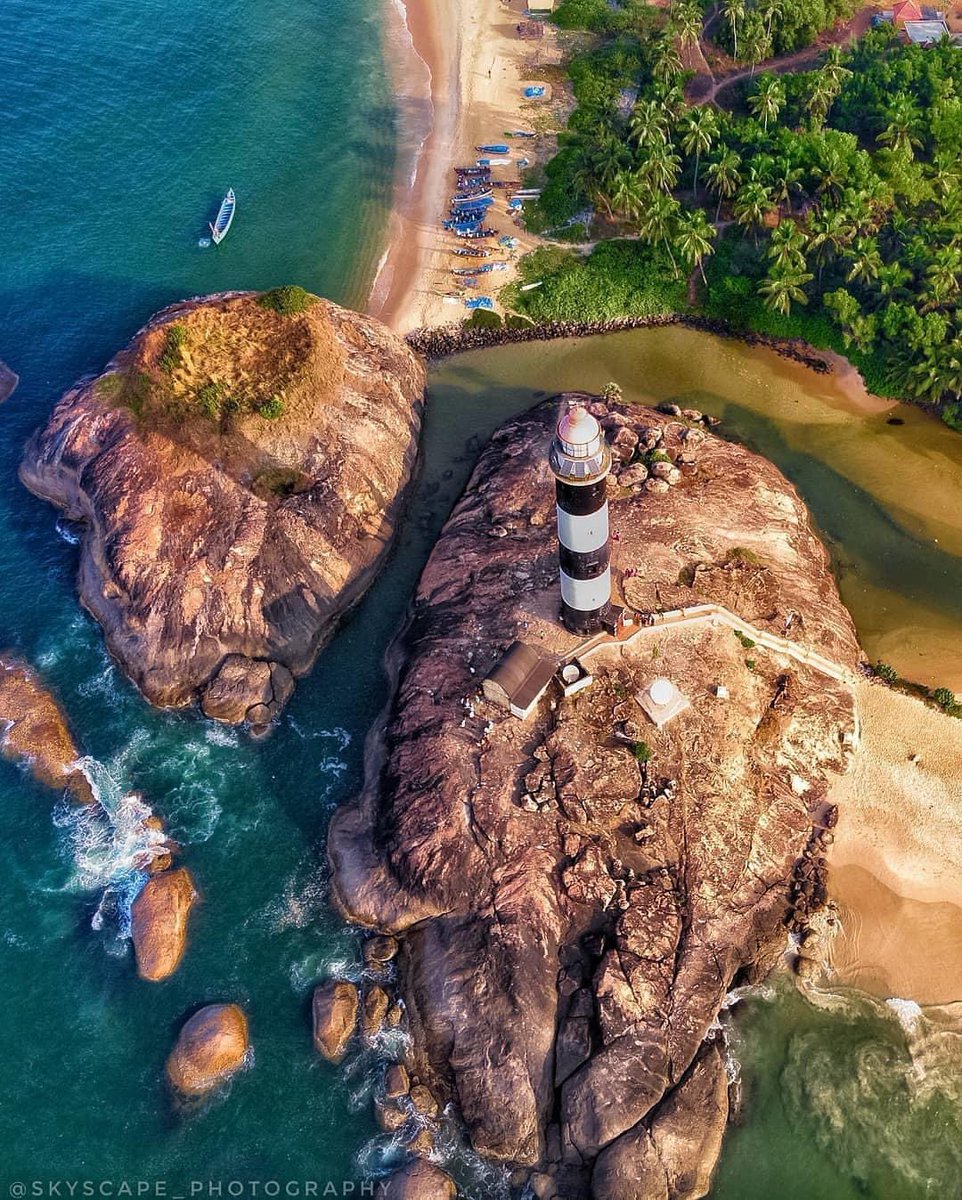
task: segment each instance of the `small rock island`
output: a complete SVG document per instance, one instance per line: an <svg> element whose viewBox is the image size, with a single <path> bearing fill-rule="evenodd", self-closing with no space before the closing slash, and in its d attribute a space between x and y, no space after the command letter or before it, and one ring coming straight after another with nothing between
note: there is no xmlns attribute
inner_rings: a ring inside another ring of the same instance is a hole
<svg viewBox="0 0 962 1200"><path fill-rule="evenodd" d="M416 460L424 384L424 368L402 341L377 322L290 287L262 294L230 293L174 305L155 316L97 377L79 382L59 401L48 423L28 444L19 474L26 487L84 526L79 579L80 599L102 626L112 654L150 702L160 706L184 706L198 699L207 716L263 729L276 717L344 612L357 602L372 581L392 538L399 509Z"/></svg>
<svg viewBox="0 0 962 1200"><path fill-rule="evenodd" d="M728 1078L715 1018L730 987L762 978L825 897L825 850L834 813L826 797L830 777L845 770L857 735L851 682L861 657L853 625L837 594L826 554L795 491L769 462L710 433L695 411L655 412L581 394L545 402L502 427L489 442L422 575L409 627L391 656L398 670L394 698L369 755L365 788L357 805L337 812L328 838L336 899L349 918L402 938L398 970L414 1044L407 1065L460 1114L477 1151L511 1166L539 1199L663 1200L706 1195L729 1115ZM554 448L566 429L605 433L601 489L563 506ZM570 631L593 613L608 569L612 603L598 632Z"/></svg>

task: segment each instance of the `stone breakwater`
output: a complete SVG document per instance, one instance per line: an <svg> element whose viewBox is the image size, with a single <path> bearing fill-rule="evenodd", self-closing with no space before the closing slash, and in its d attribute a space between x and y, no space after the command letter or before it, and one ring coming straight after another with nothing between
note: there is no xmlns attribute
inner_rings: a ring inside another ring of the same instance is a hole
<svg viewBox="0 0 962 1200"><path fill-rule="evenodd" d="M411 620L394 649L399 667L391 706L370 755L360 803L335 814L328 837L334 899L356 921L400 938L399 980L413 1039L409 1069L461 1117L476 1151L510 1165L539 1199L662 1200L706 1194L728 1116L724 1051L712 1031L730 986L762 978L824 900L824 849L831 840L828 779L846 768L856 730L851 688L805 661L809 652L854 673L860 655L855 633L803 503L771 463L710 434L692 418L582 397L604 426L618 463L610 494L616 586L632 609L655 611L722 605L757 630L800 647L794 662L722 623L707 621L597 648L590 658L591 686L566 698L555 686L527 722L517 721L478 696L479 684L516 637L561 657L579 645L560 628L553 485L545 459L558 401L547 401L500 428L485 449L421 576ZM656 675L667 676L691 704L661 729L649 722L636 699Z"/></svg>
<svg viewBox="0 0 962 1200"><path fill-rule="evenodd" d="M464 351L518 343L594 336L637 329L679 326L725 338L738 340L747 345L767 347L785 358L805 366L820 374L829 374L833 368L826 355L800 339L781 339L761 333L738 331L722 319L676 314L662 314L649 316L631 316L586 322L560 321L537 324L522 328L472 328L464 324L451 324L411 331L405 339L411 348L433 362Z"/></svg>

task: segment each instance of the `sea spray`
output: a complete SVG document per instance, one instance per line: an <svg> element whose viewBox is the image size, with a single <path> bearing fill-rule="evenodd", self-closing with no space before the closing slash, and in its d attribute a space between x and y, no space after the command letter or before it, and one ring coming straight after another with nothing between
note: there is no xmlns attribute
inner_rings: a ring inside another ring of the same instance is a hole
<svg viewBox="0 0 962 1200"><path fill-rule="evenodd" d="M84 757L78 764L90 782L97 804L80 806L64 800L54 811L54 825L65 832L72 866L66 889L86 893L103 892L91 922L95 930L113 929L117 939L124 940L130 936L130 912L134 900L148 878L150 863L168 852L168 842L164 831L156 826L151 808L138 793L124 791L117 778L104 764L91 757Z"/></svg>

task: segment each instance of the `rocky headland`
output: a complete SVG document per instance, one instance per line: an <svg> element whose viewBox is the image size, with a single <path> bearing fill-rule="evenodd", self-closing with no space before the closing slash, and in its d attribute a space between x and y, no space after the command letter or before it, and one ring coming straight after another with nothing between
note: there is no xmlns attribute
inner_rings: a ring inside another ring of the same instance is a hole
<svg viewBox="0 0 962 1200"><path fill-rule="evenodd" d="M344 612L361 598L384 557L415 462L424 386L424 368L404 343L378 323L292 288L264 294L227 294L176 304L154 317L96 378L86 379L68 391L26 449L20 474L26 486L84 526L78 585L82 601L104 628L109 649L148 700L159 706L184 706L198 699L207 716L263 729L276 716Z"/></svg>
<svg viewBox="0 0 962 1200"><path fill-rule="evenodd" d="M705 1196L729 1114L728 1081L716 1016L731 985L761 979L825 899L825 858L834 811L825 798L830 778L845 769L857 734L850 679L861 658L856 636L802 502L772 464L707 432L697 412L658 413L585 397L615 449L610 504L616 585L630 608L649 613L719 606L673 625L644 627L630 640L583 646L559 627L553 484L545 458L559 403L549 401L499 429L486 448L421 577L410 625L391 651L395 697L369 744L366 786L357 805L336 813L328 840L336 900L349 918L400 938L399 982L414 1043L405 1067L459 1114L477 1151L511 1165L537 1196L651 1200ZM569 697L554 684L527 722L510 716L479 696L480 682L517 638L561 661L577 653L594 680ZM661 729L648 720L635 697L657 676L669 677L691 705ZM736 616L739 629L711 615L721 610Z"/></svg>

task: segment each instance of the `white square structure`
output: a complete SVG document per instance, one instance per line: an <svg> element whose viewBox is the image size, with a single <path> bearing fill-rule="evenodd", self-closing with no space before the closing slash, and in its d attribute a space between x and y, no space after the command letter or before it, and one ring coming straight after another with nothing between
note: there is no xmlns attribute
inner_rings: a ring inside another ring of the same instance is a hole
<svg viewBox="0 0 962 1200"><path fill-rule="evenodd" d="M688 698L681 693L670 680L660 677L653 680L643 689L636 693L636 701L654 725L660 729L690 706Z"/></svg>

